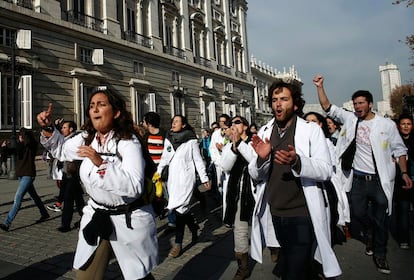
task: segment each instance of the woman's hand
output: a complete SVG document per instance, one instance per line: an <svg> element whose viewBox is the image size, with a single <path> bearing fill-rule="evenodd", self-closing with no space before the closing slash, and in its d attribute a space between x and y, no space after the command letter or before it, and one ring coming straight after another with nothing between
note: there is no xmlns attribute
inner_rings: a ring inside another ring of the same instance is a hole
<svg viewBox="0 0 414 280"><path fill-rule="evenodd" d="M212 189L211 188L210 182L208 181L203 184L205 189L208 190Z"/></svg>
<svg viewBox="0 0 414 280"><path fill-rule="evenodd" d="M50 126L52 124L51 120L52 110L52 103L49 103L48 108L46 111L43 111L38 114L36 119L37 119L38 124L42 127Z"/></svg>
<svg viewBox="0 0 414 280"><path fill-rule="evenodd" d="M94 165L98 167L102 165L103 160L101 156L96 152L96 150L89 146L83 145L84 146L80 146L77 153L79 156L89 158L94 164Z"/></svg>

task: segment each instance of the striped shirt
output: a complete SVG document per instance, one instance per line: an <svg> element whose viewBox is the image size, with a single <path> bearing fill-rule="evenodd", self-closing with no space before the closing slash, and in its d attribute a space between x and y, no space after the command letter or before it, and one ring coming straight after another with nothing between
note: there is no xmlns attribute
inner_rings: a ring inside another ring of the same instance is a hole
<svg viewBox="0 0 414 280"><path fill-rule="evenodd" d="M164 144L164 138L161 133L156 133L158 134L147 134L147 145L149 153L152 159L156 165L158 165L160 161L163 150Z"/></svg>

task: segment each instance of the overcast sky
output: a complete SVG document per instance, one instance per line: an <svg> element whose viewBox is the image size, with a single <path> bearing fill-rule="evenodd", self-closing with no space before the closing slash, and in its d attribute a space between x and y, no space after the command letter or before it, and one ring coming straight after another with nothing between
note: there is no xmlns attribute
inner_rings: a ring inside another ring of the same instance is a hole
<svg viewBox="0 0 414 280"><path fill-rule="evenodd" d="M247 22L249 54L275 68L282 70L294 65L304 83L303 90L306 103L317 103L316 91L312 83L312 77L319 72L325 76L325 87L331 102L340 105L344 102L349 100L352 93L359 89L366 89L373 93L376 108L376 102L382 99L379 66L387 62L396 64L400 70L402 83L414 82L414 71L409 66L411 54L407 45L398 41L405 41L406 36L414 33L414 6L407 8L404 4L392 5L393 0L304 0L300 1L290 0L248 0Z"/></svg>

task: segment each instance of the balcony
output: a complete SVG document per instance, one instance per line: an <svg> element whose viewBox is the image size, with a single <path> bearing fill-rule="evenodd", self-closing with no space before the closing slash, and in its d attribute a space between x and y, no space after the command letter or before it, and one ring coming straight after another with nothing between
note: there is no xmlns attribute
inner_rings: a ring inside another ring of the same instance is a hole
<svg viewBox="0 0 414 280"><path fill-rule="evenodd" d="M235 76L241 78L245 80L247 77L246 73L240 72L241 71L236 71L235 75L237 75Z"/></svg>
<svg viewBox="0 0 414 280"><path fill-rule="evenodd" d="M185 51L181 49L175 47L169 46L164 46L163 48L163 52L167 54L175 56L182 59L186 59Z"/></svg>
<svg viewBox="0 0 414 280"><path fill-rule="evenodd" d="M231 75L231 68L224 65L217 65L217 70L224 73Z"/></svg>
<svg viewBox="0 0 414 280"><path fill-rule="evenodd" d="M134 32L135 31L126 31L122 33L122 39L129 41L148 48L152 49L152 42L151 38L145 36Z"/></svg>
<svg viewBox="0 0 414 280"><path fill-rule="evenodd" d="M85 27L89 29L104 33L103 22L103 20L78 12L71 10L69 11L62 11L62 19L69 22Z"/></svg>
<svg viewBox="0 0 414 280"><path fill-rule="evenodd" d="M194 57L194 62L200 65L202 65L206 67L211 68L212 64L211 66L211 61L208 60L202 57Z"/></svg>
<svg viewBox="0 0 414 280"><path fill-rule="evenodd" d="M18 6L30 9L33 9L32 0L16 0L18 1L12 0L5 0L5 2L13 3L14 4Z"/></svg>

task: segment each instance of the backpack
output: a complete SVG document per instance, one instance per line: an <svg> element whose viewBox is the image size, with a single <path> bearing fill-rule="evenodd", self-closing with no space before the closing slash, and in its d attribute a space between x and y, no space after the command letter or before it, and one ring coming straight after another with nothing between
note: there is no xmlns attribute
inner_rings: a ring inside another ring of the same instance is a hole
<svg viewBox="0 0 414 280"><path fill-rule="evenodd" d="M141 197L145 205L152 204L155 214L157 217L162 214L166 205L166 201L162 194L162 184L161 187L161 191L159 186L160 182L158 182L160 179L158 173L156 173L157 168L148 151L141 138L137 134L137 137L141 145L142 152L144 159L145 163L144 178L144 190ZM119 139L116 142L116 154L118 158L122 161L122 157L118 151L118 145Z"/></svg>

